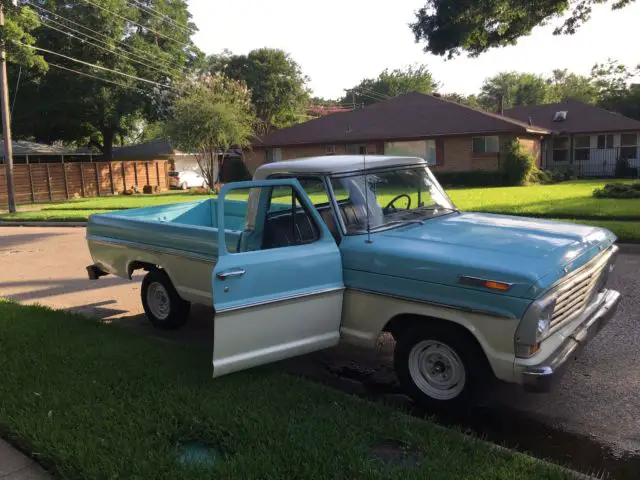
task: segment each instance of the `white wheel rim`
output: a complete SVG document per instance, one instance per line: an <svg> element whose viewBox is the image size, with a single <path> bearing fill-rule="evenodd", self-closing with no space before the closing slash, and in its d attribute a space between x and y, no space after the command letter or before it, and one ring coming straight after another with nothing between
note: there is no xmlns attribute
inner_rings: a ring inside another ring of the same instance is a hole
<svg viewBox="0 0 640 480"><path fill-rule="evenodd" d="M171 309L169 296L167 291L161 283L154 282L149 285L147 292L147 304L153 315L160 320L165 320L168 318Z"/></svg>
<svg viewBox="0 0 640 480"><path fill-rule="evenodd" d="M409 354L408 361L408 368L412 379L416 385L425 395L438 400L450 400L458 396L464 388L466 380L466 374L464 365L456 352L444 343L433 340L424 340L415 345Z"/></svg>

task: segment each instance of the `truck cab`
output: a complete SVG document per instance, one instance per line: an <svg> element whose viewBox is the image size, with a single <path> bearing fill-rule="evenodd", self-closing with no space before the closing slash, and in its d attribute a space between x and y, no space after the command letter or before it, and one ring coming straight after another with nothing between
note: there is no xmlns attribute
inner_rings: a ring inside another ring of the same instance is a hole
<svg viewBox="0 0 640 480"><path fill-rule="evenodd" d="M497 379L520 385L530 392L547 392L581 350L614 314L621 295L605 287L618 250L613 233L600 228L511 216L460 212L420 157L352 156L318 157L265 164L256 171L253 181L228 184L221 189L219 199L196 205L160 226L147 225L148 230L164 228L175 241L162 244L160 236L127 244L117 258L100 232L113 219L91 218L87 237L98 271L130 275L133 267L147 269L153 280L143 284L143 304L152 321L159 318L150 305L164 297L170 317L188 302L209 298L214 307L213 376L217 376L336 345L339 341L374 348L381 333L390 332L396 340L394 359L398 379L408 395L435 409L468 404ZM204 242L208 234L216 252L207 258L193 259L196 237ZM120 222L121 232L136 225ZM203 211L207 222L192 212ZM172 249L165 257L158 251Z"/></svg>

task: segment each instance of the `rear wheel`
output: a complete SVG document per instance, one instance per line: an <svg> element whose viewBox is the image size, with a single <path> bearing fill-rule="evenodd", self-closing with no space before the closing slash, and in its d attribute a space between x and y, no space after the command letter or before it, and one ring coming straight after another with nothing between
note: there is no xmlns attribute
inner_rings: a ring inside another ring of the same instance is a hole
<svg viewBox="0 0 640 480"><path fill-rule="evenodd" d="M142 302L146 315L154 326L159 329L167 330L180 328L187 322L191 304L180 297L167 274L161 270L151 270L144 278L142 283L141 296Z"/></svg>
<svg viewBox="0 0 640 480"><path fill-rule="evenodd" d="M395 369L400 382L406 393L419 403L432 410L445 410L465 408L473 405L491 382L490 368L481 349L470 335L454 327L440 324L433 325L417 325L402 332L397 340L394 356Z"/></svg>

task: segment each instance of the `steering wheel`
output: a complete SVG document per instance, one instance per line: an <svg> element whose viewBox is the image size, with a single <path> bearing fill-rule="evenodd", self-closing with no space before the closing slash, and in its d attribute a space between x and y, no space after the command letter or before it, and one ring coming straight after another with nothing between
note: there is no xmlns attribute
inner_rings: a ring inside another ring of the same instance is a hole
<svg viewBox="0 0 640 480"><path fill-rule="evenodd" d="M408 204L405 210L409 210L411 206L411 197L407 194L400 194L393 198L383 209L384 214L387 214L391 212L394 212L398 210L394 205L395 202L402 198L406 198L408 200Z"/></svg>

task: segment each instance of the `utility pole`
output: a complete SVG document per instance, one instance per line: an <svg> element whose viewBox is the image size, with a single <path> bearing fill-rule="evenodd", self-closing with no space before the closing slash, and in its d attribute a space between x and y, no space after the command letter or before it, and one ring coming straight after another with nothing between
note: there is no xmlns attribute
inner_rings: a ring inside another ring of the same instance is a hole
<svg viewBox="0 0 640 480"><path fill-rule="evenodd" d="M2 112L2 116L6 177L8 200L8 209L10 213L16 213L16 208L13 179L13 165L12 142L10 119L9 99L6 62L7 62L4 38L0 46L0 100ZM0 27L4 35L5 20L4 15L4 4L6 0L0 0Z"/></svg>

